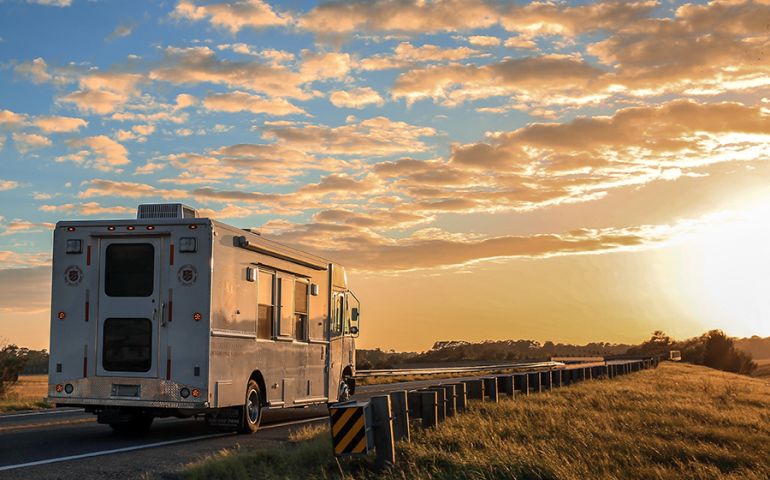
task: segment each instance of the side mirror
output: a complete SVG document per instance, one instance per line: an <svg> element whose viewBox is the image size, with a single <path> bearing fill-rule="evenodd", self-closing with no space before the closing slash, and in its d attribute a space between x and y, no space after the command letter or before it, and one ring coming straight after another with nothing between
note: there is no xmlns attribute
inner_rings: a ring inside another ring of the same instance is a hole
<svg viewBox="0 0 770 480"><path fill-rule="evenodd" d="M353 307L351 313L351 317L352 321L358 321L359 319L359 310L357 307Z"/></svg>
<svg viewBox="0 0 770 480"><path fill-rule="evenodd" d="M355 336L357 336L359 332L359 330L357 326L351 326L350 329L350 333Z"/></svg>

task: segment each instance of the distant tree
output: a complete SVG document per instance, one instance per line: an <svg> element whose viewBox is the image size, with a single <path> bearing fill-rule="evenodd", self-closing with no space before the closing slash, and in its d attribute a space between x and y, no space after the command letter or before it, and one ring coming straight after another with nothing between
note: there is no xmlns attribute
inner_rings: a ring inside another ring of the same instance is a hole
<svg viewBox="0 0 770 480"><path fill-rule="evenodd" d="M19 375L26 361L26 354L29 349L19 347L13 344L0 346L0 397L5 396L9 387L18 380Z"/></svg>
<svg viewBox="0 0 770 480"><path fill-rule="evenodd" d="M728 337L720 330L712 330L703 335L703 354L702 363L707 366L726 371L744 374L749 374L758 367L752 360L751 355L742 351L736 350L733 339Z"/></svg>

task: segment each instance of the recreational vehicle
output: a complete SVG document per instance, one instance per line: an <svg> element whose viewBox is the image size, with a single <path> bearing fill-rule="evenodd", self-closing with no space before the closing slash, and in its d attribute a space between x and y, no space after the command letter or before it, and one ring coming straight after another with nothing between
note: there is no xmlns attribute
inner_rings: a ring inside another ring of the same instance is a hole
<svg viewBox="0 0 770 480"><path fill-rule="evenodd" d="M104 221L61 221L54 231L49 380L48 400L58 406L81 406L120 433L147 430L155 417L205 415L211 424L235 428L244 433L257 431L263 410L323 404L347 399L354 391L355 340L359 327L359 302L348 286L344 268L330 261L271 241L254 231L236 228L207 218L198 218L196 211L182 204L140 204L136 219Z"/></svg>

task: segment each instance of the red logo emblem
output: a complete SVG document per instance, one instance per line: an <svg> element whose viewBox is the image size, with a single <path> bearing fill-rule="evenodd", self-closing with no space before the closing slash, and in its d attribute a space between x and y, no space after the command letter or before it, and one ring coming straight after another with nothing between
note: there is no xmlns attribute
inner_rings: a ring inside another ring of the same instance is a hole
<svg viewBox="0 0 770 480"><path fill-rule="evenodd" d="M181 284L186 285L190 285L194 284L197 279L197 271L194 266L190 265L183 265L179 270L178 275L178 279Z"/></svg>
<svg viewBox="0 0 770 480"><path fill-rule="evenodd" d="M65 271L64 279L67 285L71 286L75 286L79 284L82 280L83 275L82 271L79 267L75 266L69 266Z"/></svg>

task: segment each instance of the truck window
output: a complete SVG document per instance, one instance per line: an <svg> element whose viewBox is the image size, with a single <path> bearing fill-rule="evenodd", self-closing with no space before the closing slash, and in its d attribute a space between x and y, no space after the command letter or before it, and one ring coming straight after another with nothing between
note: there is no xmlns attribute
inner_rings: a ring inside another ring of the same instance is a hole
<svg viewBox="0 0 770 480"><path fill-rule="evenodd" d="M275 274L271 272L259 271L258 280L258 309L257 332L258 338L269 339L273 337L273 330L275 303Z"/></svg>
<svg viewBox="0 0 770 480"><path fill-rule="evenodd" d="M133 243L129 244L111 244L106 248L105 261L105 294L113 297L146 297L151 296L154 290L154 245L147 243Z"/></svg>
<svg viewBox="0 0 770 480"><path fill-rule="evenodd" d="M344 295L341 293L334 293L334 302L332 314L332 320L331 324L330 331L332 337L340 336L342 334L342 330L344 315Z"/></svg>
<svg viewBox="0 0 770 480"><path fill-rule="evenodd" d="M295 338L298 340L307 340L307 330L309 303L309 286L308 282L301 280L295 280L295 297L294 301L295 309Z"/></svg>
<svg viewBox="0 0 770 480"><path fill-rule="evenodd" d="M142 318L107 318L104 323L103 346L103 368L108 371L131 372L146 372L150 370L152 359L151 355L152 339L152 323L150 319Z"/></svg>

